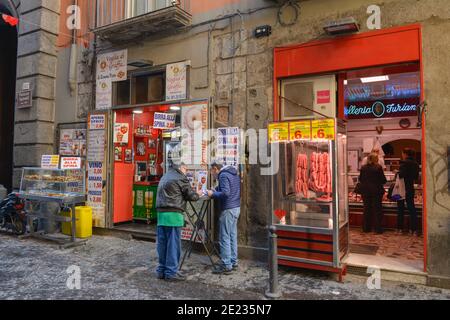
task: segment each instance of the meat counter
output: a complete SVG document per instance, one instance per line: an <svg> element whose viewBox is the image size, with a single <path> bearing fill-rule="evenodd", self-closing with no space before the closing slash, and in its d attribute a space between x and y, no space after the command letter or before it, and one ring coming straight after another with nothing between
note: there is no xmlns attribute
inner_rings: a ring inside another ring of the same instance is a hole
<svg viewBox="0 0 450 320"><path fill-rule="evenodd" d="M278 151L272 147L272 159L278 168L272 176L272 224L276 226L278 239L278 264L283 265L335 272L342 276L345 272L345 266L342 261L348 251L348 220L347 149L347 139L345 123L334 118L334 134L332 139L318 139L312 134L310 139L302 139L277 143Z"/></svg>

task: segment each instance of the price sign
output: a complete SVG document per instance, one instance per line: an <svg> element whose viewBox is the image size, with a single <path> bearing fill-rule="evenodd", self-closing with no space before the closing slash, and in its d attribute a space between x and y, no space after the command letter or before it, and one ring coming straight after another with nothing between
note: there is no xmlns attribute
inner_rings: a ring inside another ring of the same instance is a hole
<svg viewBox="0 0 450 320"><path fill-rule="evenodd" d="M312 128L312 138L314 139L325 140L335 140L335 120L333 119L325 119L321 120L312 120L311 126Z"/></svg>
<svg viewBox="0 0 450 320"><path fill-rule="evenodd" d="M60 158L59 155L42 155L41 162L41 168L50 169L58 169L59 167L59 162Z"/></svg>
<svg viewBox="0 0 450 320"><path fill-rule="evenodd" d="M289 125L290 137L290 141L307 140L311 139L311 121L307 120L306 121L302 121L290 122Z"/></svg>
<svg viewBox="0 0 450 320"><path fill-rule="evenodd" d="M268 125L268 137L269 143L271 143L284 142L289 140L289 123L285 122L286 123L280 122L282 123L272 123Z"/></svg>

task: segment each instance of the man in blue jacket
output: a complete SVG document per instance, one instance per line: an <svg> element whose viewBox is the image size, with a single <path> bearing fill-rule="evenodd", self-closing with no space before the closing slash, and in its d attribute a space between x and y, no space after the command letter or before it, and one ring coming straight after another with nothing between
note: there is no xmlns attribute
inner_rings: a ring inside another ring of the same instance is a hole
<svg viewBox="0 0 450 320"><path fill-rule="evenodd" d="M230 274L232 270L236 270L238 266L237 224L240 213L240 177L236 168L231 166L227 166L214 162L211 166L212 175L218 179L219 184L215 191L208 191L208 196L220 201L221 214L219 220L219 242L222 265L214 270L213 273L218 274Z"/></svg>

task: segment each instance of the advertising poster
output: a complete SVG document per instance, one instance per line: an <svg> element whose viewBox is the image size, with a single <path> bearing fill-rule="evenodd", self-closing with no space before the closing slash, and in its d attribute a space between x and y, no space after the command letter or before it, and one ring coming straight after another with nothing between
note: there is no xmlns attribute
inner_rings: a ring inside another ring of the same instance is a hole
<svg viewBox="0 0 450 320"><path fill-rule="evenodd" d="M175 101L187 99L187 62L176 63L167 65L166 70L166 101Z"/></svg>
<svg viewBox="0 0 450 320"><path fill-rule="evenodd" d="M183 107L181 117L181 127L182 131L181 135L181 151L182 161L188 165L208 165L208 141L205 133L208 128L208 107L206 103L204 104L199 104Z"/></svg>
<svg viewBox="0 0 450 320"><path fill-rule="evenodd" d="M111 108L112 106L112 83L111 79L97 79L96 84L96 109L99 110L106 110Z"/></svg>
<svg viewBox="0 0 450 320"><path fill-rule="evenodd" d="M103 205L103 162L88 162L88 202L90 206L95 207L102 207Z"/></svg>
<svg viewBox="0 0 450 320"><path fill-rule="evenodd" d="M128 144L129 138L129 124L127 123L115 123L114 126L114 143L127 144Z"/></svg>
<svg viewBox="0 0 450 320"><path fill-rule="evenodd" d="M239 150L240 140L240 131L238 127L229 127L225 128L217 128L217 142L216 159L223 163L224 165L228 165L236 167L239 165L240 154Z"/></svg>
<svg viewBox="0 0 450 320"><path fill-rule="evenodd" d="M87 129L62 129L60 135L60 142L59 151L60 155L65 156L78 156L85 157L87 149L86 141Z"/></svg>

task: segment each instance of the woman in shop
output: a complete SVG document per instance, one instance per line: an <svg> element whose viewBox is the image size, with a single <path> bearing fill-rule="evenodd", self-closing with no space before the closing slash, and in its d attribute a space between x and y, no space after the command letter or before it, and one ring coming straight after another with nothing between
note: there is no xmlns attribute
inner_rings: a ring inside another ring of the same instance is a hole
<svg viewBox="0 0 450 320"><path fill-rule="evenodd" d="M373 228L373 222L375 219L375 232L380 234L383 232L382 227L382 198L385 192L383 185L387 182L382 166L379 163L378 155L375 153L371 153L367 158L367 164L362 167L360 172L359 183L364 205L363 226L363 232L371 232Z"/></svg>

